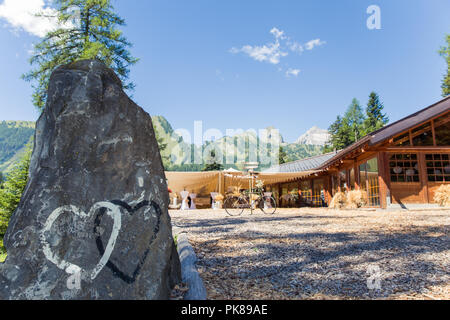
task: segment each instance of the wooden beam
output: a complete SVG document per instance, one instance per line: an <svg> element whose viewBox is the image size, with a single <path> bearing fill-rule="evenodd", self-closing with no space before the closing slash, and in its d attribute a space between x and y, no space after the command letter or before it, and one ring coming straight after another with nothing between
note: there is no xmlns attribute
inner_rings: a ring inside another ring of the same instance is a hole
<svg viewBox="0 0 450 320"><path fill-rule="evenodd" d="M428 194L428 182L426 166L425 153L420 153L418 154L419 174L421 186L421 190L420 194L422 199L421 200L425 203L429 203Z"/></svg>
<svg viewBox="0 0 450 320"><path fill-rule="evenodd" d="M380 203L381 207L385 209L387 206L387 197L389 193L389 171L387 158L387 154L384 152L379 152L377 155L378 168L379 190Z"/></svg>
<svg viewBox="0 0 450 320"><path fill-rule="evenodd" d="M436 144L435 129L434 120L431 121L432 134L433 142L433 146L436 146Z"/></svg>
<svg viewBox="0 0 450 320"><path fill-rule="evenodd" d="M417 147L412 146L410 147L390 147L384 148L378 151L385 151L394 153L397 152L399 153L404 152L441 152L446 153L450 152L450 147L436 146L438 147L431 146Z"/></svg>

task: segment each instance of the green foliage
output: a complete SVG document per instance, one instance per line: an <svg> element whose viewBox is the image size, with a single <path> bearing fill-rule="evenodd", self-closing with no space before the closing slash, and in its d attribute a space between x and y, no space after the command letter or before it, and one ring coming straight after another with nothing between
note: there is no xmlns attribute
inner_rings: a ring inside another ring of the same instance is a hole
<svg viewBox="0 0 450 320"><path fill-rule="evenodd" d="M446 61L447 65L447 72L442 81L442 86L441 84L442 92L442 96L445 97L449 95L450 95L450 34L446 34L446 39L447 45L440 48L439 53Z"/></svg>
<svg viewBox="0 0 450 320"><path fill-rule="evenodd" d="M202 170L203 171L220 171L224 169L223 165L217 162L216 155L214 150L213 149L210 153L210 157Z"/></svg>
<svg viewBox="0 0 450 320"><path fill-rule="evenodd" d="M11 172L7 175L6 180L2 184L2 188L0 188L0 241L2 242L0 248L0 254L5 252L3 245L3 240L11 215L17 207L19 203L27 182L31 153L31 145L28 145L26 154Z"/></svg>
<svg viewBox="0 0 450 320"><path fill-rule="evenodd" d="M345 133L349 135L349 139L352 143L358 140L362 137L364 117L359 101L355 98L353 98L352 102L348 108L344 116L342 126Z"/></svg>
<svg viewBox="0 0 450 320"><path fill-rule="evenodd" d="M164 154L163 151L167 149L168 143L165 143L164 137L161 136L159 132L160 131L155 130L155 136L158 144L159 150L163 164L164 167L166 168L169 164L170 158L169 156Z"/></svg>
<svg viewBox="0 0 450 320"><path fill-rule="evenodd" d="M201 170L205 167L204 166L203 164L188 164L184 163L186 164L174 164L176 165L169 164L169 166L164 168L166 169L164 170L171 171L183 171L194 172L203 171Z"/></svg>
<svg viewBox="0 0 450 320"><path fill-rule="evenodd" d="M287 154L282 146L280 144L279 149L279 164L282 164L287 162L288 161L288 157Z"/></svg>
<svg viewBox="0 0 450 320"><path fill-rule="evenodd" d="M328 145L324 149L324 154L335 150L340 150L351 144L353 135L350 134L350 129L347 120L342 118L338 115L335 121L329 126L328 130L330 133L330 140Z"/></svg>
<svg viewBox="0 0 450 320"><path fill-rule="evenodd" d="M5 261L6 257L7 256L6 251L3 245L3 241L4 240L0 239L0 263L3 263Z"/></svg>
<svg viewBox="0 0 450 320"><path fill-rule="evenodd" d="M389 120L387 116L382 112L384 107L380 101L379 96L374 92L370 92L369 99L364 115L358 100L355 97L342 118L339 114L335 120L328 129L331 135L329 143L324 148L324 153L330 152L336 150L341 150L355 142L370 133L381 128L388 123Z"/></svg>
<svg viewBox="0 0 450 320"><path fill-rule="evenodd" d="M379 96L374 92L370 92L369 99L366 110L366 118L364 121L364 126L363 131L365 136L366 135L381 128L388 123L389 119L386 115L382 113L384 106L380 101Z"/></svg>
<svg viewBox="0 0 450 320"><path fill-rule="evenodd" d="M249 148L249 142L259 144L259 137L249 134L237 134L231 140L229 136L210 142L206 142L204 146L199 146L183 141L182 137L176 134L167 120L162 116L152 116L152 122L159 144L163 146L160 150L165 170L170 171L200 171L204 169L213 170L218 170L231 168L242 170L241 163L225 164L221 166L217 164L213 165L210 163L193 163L194 159L202 158L202 155L206 146L210 147L214 146L213 150L220 150L224 155L233 145L235 148L235 159L246 159L241 162L248 161L250 151ZM315 145L306 145L293 143L281 146L285 153L284 162L292 161L321 154L323 147ZM262 170L268 167L261 165L259 169ZM273 146L267 145L269 151ZM190 150L190 158L186 151Z"/></svg>
<svg viewBox="0 0 450 320"><path fill-rule="evenodd" d="M11 159L19 150L23 148L26 143L30 140L34 133L34 122L16 121L0 121L0 165Z"/></svg>
<svg viewBox="0 0 450 320"><path fill-rule="evenodd" d="M30 59L30 65L37 65L37 68L23 75L24 80L33 81L33 104L41 110L45 107L49 78L52 71L58 66L70 63L83 59L98 59L114 70L124 83L129 77L129 67L139 61L132 57L127 48L131 45L116 27L125 25L124 20L114 13L110 0L55 0L59 28L48 33L41 42L34 47L35 53ZM134 89L134 83L125 83L124 89Z"/></svg>

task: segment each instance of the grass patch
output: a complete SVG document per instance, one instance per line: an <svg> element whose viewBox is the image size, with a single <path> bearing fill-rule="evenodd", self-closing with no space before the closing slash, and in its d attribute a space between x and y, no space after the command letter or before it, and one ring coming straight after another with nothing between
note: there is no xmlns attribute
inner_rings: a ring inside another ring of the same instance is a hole
<svg viewBox="0 0 450 320"><path fill-rule="evenodd" d="M0 263L2 263L6 260L7 254L5 253L0 253Z"/></svg>

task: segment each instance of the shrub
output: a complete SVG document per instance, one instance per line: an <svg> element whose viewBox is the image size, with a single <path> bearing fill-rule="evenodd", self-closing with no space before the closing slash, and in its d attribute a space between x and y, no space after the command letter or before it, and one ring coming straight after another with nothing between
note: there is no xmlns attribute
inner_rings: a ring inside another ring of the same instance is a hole
<svg viewBox="0 0 450 320"><path fill-rule="evenodd" d="M434 197L434 201L443 207L450 207L450 184L442 184L435 192Z"/></svg>
<svg viewBox="0 0 450 320"><path fill-rule="evenodd" d="M347 193L347 196L346 207L350 209L354 209L359 208L363 206L368 203L368 197L366 192L362 190L352 190Z"/></svg>
<svg viewBox="0 0 450 320"><path fill-rule="evenodd" d="M329 208L340 209L346 206L346 197L345 193L341 192L337 192L333 197L330 203Z"/></svg>

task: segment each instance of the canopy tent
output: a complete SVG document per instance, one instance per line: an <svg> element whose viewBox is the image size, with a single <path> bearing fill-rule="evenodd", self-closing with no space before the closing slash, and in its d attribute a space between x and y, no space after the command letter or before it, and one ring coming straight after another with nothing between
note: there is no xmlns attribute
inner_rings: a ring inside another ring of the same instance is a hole
<svg viewBox="0 0 450 320"><path fill-rule="evenodd" d="M185 190L196 193L205 194L212 192L216 192L223 193L230 186L240 186L243 188L248 188L249 175L245 172L226 170L222 171L190 172L183 172L167 171L165 172L169 188L175 192L179 192ZM297 172L265 173L267 172L254 172L254 178L263 181L264 185L287 182L295 180L300 178L309 176L320 171L314 170L309 171Z"/></svg>
<svg viewBox="0 0 450 320"><path fill-rule="evenodd" d="M185 190L196 193L207 193L216 191L219 189L219 185L218 181L220 172L218 171L200 172L186 172L166 171L165 173L169 188L174 192L179 192Z"/></svg>

